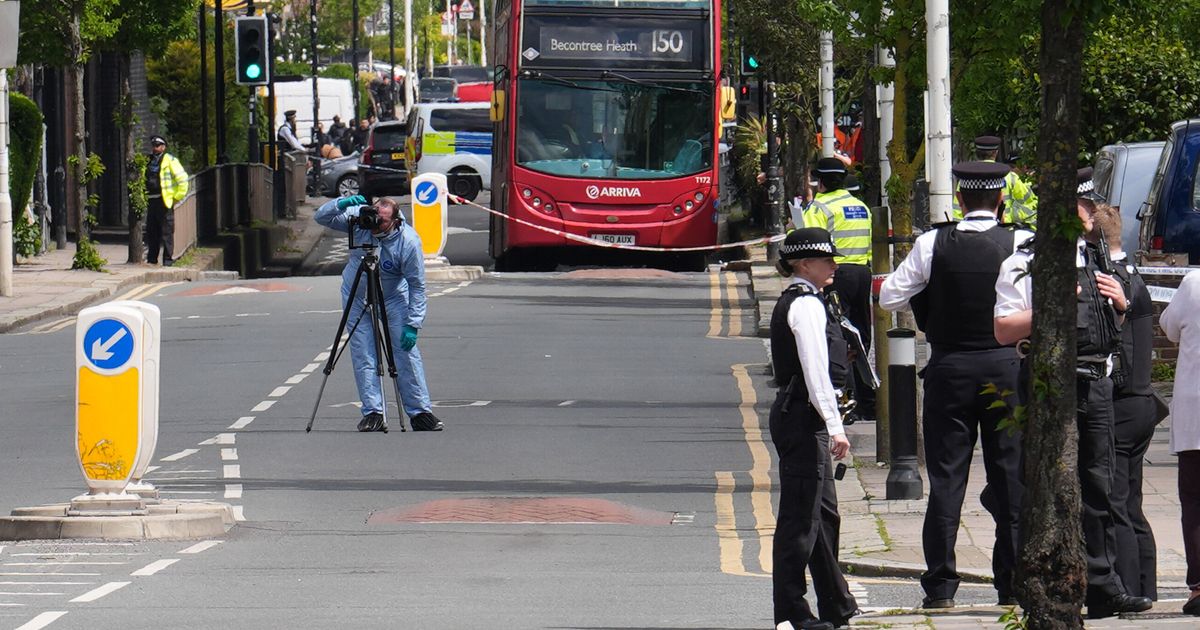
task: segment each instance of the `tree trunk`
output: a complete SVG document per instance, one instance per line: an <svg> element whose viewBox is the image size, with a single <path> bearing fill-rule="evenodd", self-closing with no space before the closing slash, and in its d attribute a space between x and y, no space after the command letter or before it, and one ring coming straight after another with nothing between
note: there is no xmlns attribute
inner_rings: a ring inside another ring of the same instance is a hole
<svg viewBox="0 0 1200 630"><path fill-rule="evenodd" d="M137 145L134 136L134 128L133 97L129 78L130 74L131 58L129 52L120 54L120 70L121 82L119 111L123 134L122 140L124 161L130 184L126 189L130 189L142 183L132 180L144 177L134 165L134 159ZM122 201L123 209L127 212L129 229L128 238L128 263L139 263L147 259L142 235L145 221L145 211L136 209L126 193Z"/></svg>
<svg viewBox="0 0 1200 630"><path fill-rule="evenodd" d="M65 68L66 84L66 99L69 104L69 128L70 132L67 136L67 154L75 157L76 164L69 168L68 183L68 197L74 203L77 244L88 239L88 226L87 189L86 178L87 154L84 118L85 111L83 78L84 74L83 47L80 28L80 15L75 12L68 26L68 55L71 61Z"/></svg>
<svg viewBox="0 0 1200 630"><path fill-rule="evenodd" d="M1075 173L1078 151L1083 25L1082 11L1073 0L1047 0L1042 6L1042 33L1039 65L1042 84L1040 136L1038 151L1040 197L1036 254L1031 268L1033 288L1032 373L1023 444L1025 497L1020 524L1023 542L1016 583L1030 630L1083 628L1081 613L1086 588L1086 566L1082 555L1081 504L1078 471L1078 434L1076 414L1076 306L1075 231L1069 225L1075 221Z"/></svg>

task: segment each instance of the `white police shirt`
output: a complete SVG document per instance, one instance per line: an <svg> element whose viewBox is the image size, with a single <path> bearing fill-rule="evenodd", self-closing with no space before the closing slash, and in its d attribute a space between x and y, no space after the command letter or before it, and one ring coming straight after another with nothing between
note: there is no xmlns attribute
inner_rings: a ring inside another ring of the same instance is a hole
<svg viewBox="0 0 1200 630"><path fill-rule="evenodd" d="M795 338L798 354L809 397L809 401L824 421L830 436L843 434L844 430L837 402L837 396L829 374L828 340L826 336L827 316L824 304L821 300L801 296L792 302L787 315L788 324ZM814 292L821 292L810 281L794 276L791 283L804 285Z"/></svg>
<svg viewBox="0 0 1200 630"><path fill-rule="evenodd" d="M994 318L999 318L1009 316L1027 310L1032 310L1032 281L1031 266L1033 258L1033 250L1018 250L1003 262L996 283L997 300L994 309ZM1086 263L1084 255L1085 242L1080 238L1077 242L1076 261L1076 268L1082 268Z"/></svg>
<svg viewBox="0 0 1200 630"><path fill-rule="evenodd" d="M909 254L896 270L887 277L881 287L879 303L886 310L895 311L905 307L911 298L920 293L928 284L931 275L933 255L938 230L934 229L921 234L915 241ZM963 220L958 222L954 229L966 232L983 232L997 225L995 210L975 210L966 214ZM1014 240L1014 252L1018 251L1018 247L1034 235L1028 230L1016 230Z"/></svg>

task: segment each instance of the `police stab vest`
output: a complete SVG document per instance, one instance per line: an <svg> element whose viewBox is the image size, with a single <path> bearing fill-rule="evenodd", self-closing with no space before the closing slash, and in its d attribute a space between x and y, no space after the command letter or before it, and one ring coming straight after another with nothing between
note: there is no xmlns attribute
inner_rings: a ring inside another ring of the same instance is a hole
<svg viewBox="0 0 1200 630"><path fill-rule="evenodd" d="M849 371L848 346L839 323L841 315L823 293L816 292L805 284L793 284L784 290L773 310L770 325L772 362L776 383L781 387L787 387L794 376L798 379L793 400L808 400L807 386L804 380L795 337L788 323L788 314L793 303L798 299L819 299L826 312L826 339L829 357L829 374L834 388L843 388L846 384Z"/></svg>
<svg viewBox="0 0 1200 630"><path fill-rule="evenodd" d="M1115 311L1098 289L1096 282L1098 251L1094 245L1087 244L1085 250L1086 265L1077 269L1080 290L1077 299L1077 355L1080 362L1094 363L1106 361L1117 348L1120 343L1120 329Z"/></svg>
<svg viewBox="0 0 1200 630"><path fill-rule="evenodd" d="M934 244L929 281L923 292L927 295L927 306L922 327L931 345L950 351L986 350L1001 347L994 335L995 286L1001 263L1013 252L1014 232L998 225L981 232L959 230L952 224L939 228Z"/></svg>
<svg viewBox="0 0 1200 630"><path fill-rule="evenodd" d="M1151 381L1154 305L1143 278L1132 265L1118 264L1115 270L1125 286L1129 287L1128 294L1131 298L1125 321L1121 328L1122 356L1122 366L1114 366L1114 370L1120 369L1124 371L1124 382L1118 384L1114 378L1114 396L1148 396L1152 394Z"/></svg>

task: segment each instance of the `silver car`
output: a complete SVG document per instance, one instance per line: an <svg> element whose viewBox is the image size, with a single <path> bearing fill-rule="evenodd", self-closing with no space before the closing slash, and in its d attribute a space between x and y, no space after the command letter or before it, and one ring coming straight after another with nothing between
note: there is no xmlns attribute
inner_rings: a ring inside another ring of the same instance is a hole
<svg viewBox="0 0 1200 630"><path fill-rule="evenodd" d="M356 152L346 156L329 160L324 158L320 162L320 194L329 197L342 197L358 194L359 188L357 172L359 153Z"/></svg>

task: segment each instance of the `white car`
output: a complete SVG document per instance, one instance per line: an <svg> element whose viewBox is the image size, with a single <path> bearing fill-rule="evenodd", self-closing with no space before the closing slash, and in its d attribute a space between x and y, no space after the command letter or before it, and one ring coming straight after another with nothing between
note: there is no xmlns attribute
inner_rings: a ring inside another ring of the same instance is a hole
<svg viewBox="0 0 1200 630"><path fill-rule="evenodd" d="M419 103L413 107L406 122L409 132L406 147L408 169L412 176L428 173L441 173L447 176L449 193L474 201L481 190L491 188L492 137L492 123L489 116L490 104L485 102L463 103Z"/></svg>

